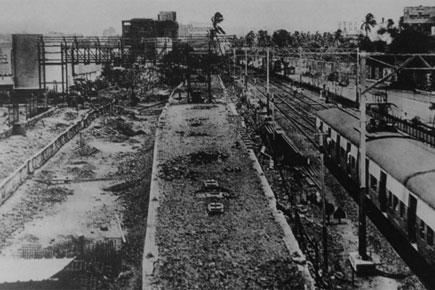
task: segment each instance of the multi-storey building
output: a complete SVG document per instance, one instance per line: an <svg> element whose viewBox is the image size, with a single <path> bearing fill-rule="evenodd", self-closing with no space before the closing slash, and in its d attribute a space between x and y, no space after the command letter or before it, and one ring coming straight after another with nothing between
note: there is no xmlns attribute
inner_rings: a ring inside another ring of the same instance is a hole
<svg viewBox="0 0 435 290"><path fill-rule="evenodd" d="M171 21L175 22L176 20L176 12L174 11L160 11L158 15L158 21Z"/></svg>
<svg viewBox="0 0 435 290"><path fill-rule="evenodd" d="M415 30L423 33L430 36L435 36L435 6L429 7L431 6L415 6L413 7L404 7L404 13L403 22Z"/></svg>
<svg viewBox="0 0 435 290"><path fill-rule="evenodd" d="M145 56L145 58L154 58L159 49L155 46L160 43L159 39L174 39L178 37L178 24L176 21L176 12L160 12L157 20L145 18L137 18L122 21L122 34L125 45L130 47L134 57L141 56ZM172 42L168 41L164 41L165 45ZM172 49L165 46L165 50Z"/></svg>

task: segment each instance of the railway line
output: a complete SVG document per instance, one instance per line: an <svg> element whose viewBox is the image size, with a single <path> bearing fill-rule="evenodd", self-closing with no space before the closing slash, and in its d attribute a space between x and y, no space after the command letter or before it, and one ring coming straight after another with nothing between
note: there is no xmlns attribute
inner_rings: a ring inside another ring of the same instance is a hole
<svg viewBox="0 0 435 290"><path fill-rule="evenodd" d="M288 85L272 80L270 84L270 92L274 94L272 105L289 124L290 127L294 128L304 136L315 149L318 149L318 145L314 137L316 133L316 127L314 119L315 112L323 109L336 107L336 105L330 104L324 104L305 94L293 93ZM430 288L435 285L433 279L427 275L427 270L428 264L422 261L423 258L416 258L417 254L413 246L408 243L405 238L395 231L390 221L381 213L377 211L375 206L367 199L368 216L386 239L401 257L426 286ZM339 177L338 180L350 194L354 201L358 203L358 198L355 192L355 184L350 185ZM320 172L314 168L307 168L302 171L314 181L320 176ZM265 82L257 80L254 86L264 99L266 95ZM342 110L357 118L359 114L356 110L347 108ZM327 166L336 177L337 170L333 164L327 162ZM319 188L319 182L315 183ZM421 263L427 266L422 267Z"/></svg>
<svg viewBox="0 0 435 290"><path fill-rule="evenodd" d="M274 95L280 102L273 100L273 104L274 108L280 112L284 118L288 120L294 128L295 128L309 140L313 145L317 146L317 144L312 136L315 132L315 123L312 119L308 119L307 115L299 112L287 101L280 95ZM257 91L261 93L265 99L267 96L265 90L261 89L256 86ZM285 105L284 109L281 105ZM305 124L304 122L305 121L309 124ZM303 120L299 120L300 117Z"/></svg>

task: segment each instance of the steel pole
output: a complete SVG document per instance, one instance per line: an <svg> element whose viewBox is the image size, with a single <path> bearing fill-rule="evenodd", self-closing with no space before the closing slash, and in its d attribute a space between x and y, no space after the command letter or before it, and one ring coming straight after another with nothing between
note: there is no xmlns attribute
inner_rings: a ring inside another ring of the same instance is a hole
<svg viewBox="0 0 435 290"><path fill-rule="evenodd" d="M273 93L271 97L271 101L270 104L271 102L272 117L273 133L273 140L275 140L275 112L274 101L274 97ZM269 97L269 94L268 95Z"/></svg>
<svg viewBox="0 0 435 290"><path fill-rule="evenodd" d="M324 273L323 275L325 278L328 272L328 250L327 235L326 214L326 194L325 190L324 173L324 155L322 151L320 154L321 169L320 172L320 176L322 200L322 214L323 218L322 229L323 254L323 262L324 270L323 268ZM322 138L321 134L319 138Z"/></svg>
<svg viewBox="0 0 435 290"><path fill-rule="evenodd" d="M245 48L245 88L247 91L247 84L248 68L248 50L249 49Z"/></svg>
<svg viewBox="0 0 435 290"><path fill-rule="evenodd" d="M360 96L359 98L359 56L360 52L358 47L356 50L356 78L355 83L356 89L355 94L356 92L356 102L358 105L360 101L359 100Z"/></svg>
<svg viewBox="0 0 435 290"><path fill-rule="evenodd" d="M233 66L234 76L234 80L236 77L236 48L233 48Z"/></svg>
<svg viewBox="0 0 435 290"><path fill-rule="evenodd" d="M269 89L269 82L270 74L269 70L270 54L270 50L268 46L267 51L267 66L266 70L267 74L267 94L271 93L270 92Z"/></svg>
<svg viewBox="0 0 435 290"><path fill-rule="evenodd" d="M213 102L212 101L211 86L211 38L208 43L208 67L207 65L208 71L208 95L209 103Z"/></svg>
<svg viewBox="0 0 435 290"><path fill-rule="evenodd" d="M359 236L359 253L360 257L364 260L368 259L367 253L366 224L365 203L365 199L367 187L366 172L366 104L365 95L360 94L360 182L359 205L359 226L358 230ZM361 62L360 67L360 71L361 81L360 79L361 90L365 90L366 76L366 57L365 53L361 53L360 58Z"/></svg>
<svg viewBox="0 0 435 290"><path fill-rule="evenodd" d="M266 95L267 99L267 115L270 115L270 96L269 79L269 73L270 75L269 69L269 65L270 59L269 61L270 56L270 52L268 47L267 49L266 64L267 82L267 87L266 85L267 93Z"/></svg>

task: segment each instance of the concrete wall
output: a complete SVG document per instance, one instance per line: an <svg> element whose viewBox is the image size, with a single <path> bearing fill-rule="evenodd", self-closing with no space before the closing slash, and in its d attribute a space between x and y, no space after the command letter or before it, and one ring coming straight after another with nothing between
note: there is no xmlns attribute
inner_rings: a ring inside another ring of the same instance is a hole
<svg viewBox="0 0 435 290"><path fill-rule="evenodd" d="M18 88L39 88L39 73L38 50L38 39L42 36L35 34L13 34L12 37L12 64L14 77L15 87Z"/></svg>

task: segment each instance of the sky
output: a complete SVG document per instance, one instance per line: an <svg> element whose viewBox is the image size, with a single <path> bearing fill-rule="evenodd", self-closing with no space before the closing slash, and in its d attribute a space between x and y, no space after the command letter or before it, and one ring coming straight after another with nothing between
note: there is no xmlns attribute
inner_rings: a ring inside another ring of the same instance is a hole
<svg viewBox="0 0 435 290"><path fill-rule="evenodd" d="M67 33L78 33L86 35L102 35L103 30L109 27L114 27L117 33L121 33L121 21L133 18L157 18L158 11L176 11L178 23L186 24L191 22L208 23L212 15L217 11L221 12L224 17L223 28L230 34L245 34L250 30L267 29L271 34L274 30L282 28L292 31L337 31L339 21L355 21L360 23L366 14L371 11L380 22L382 17L391 18L397 23L405 6L416 6L420 5L435 6L435 0L286 0L140 0L0 0L0 33L45 33L53 31Z"/></svg>

